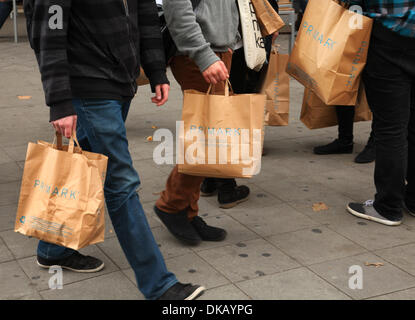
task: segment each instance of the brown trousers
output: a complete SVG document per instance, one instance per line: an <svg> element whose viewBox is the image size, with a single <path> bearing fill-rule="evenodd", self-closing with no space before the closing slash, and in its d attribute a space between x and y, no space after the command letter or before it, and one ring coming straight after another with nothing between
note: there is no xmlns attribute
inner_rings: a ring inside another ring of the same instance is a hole
<svg viewBox="0 0 415 320"><path fill-rule="evenodd" d="M176 165L170 174L167 181L165 189L156 203L157 208L168 213L177 213L186 210L189 220L196 216L199 210L198 206L198 202L200 195L200 186L205 177L194 176L183 174L178 172L178 166ZM194 62L188 56L175 56L170 64L172 72L176 80L180 85L182 90L193 89L202 92L207 92L209 85L204 79L200 70ZM225 53L217 53L230 72L232 57L232 53L227 52ZM212 87L212 93L223 94L225 87L225 83L219 83Z"/></svg>

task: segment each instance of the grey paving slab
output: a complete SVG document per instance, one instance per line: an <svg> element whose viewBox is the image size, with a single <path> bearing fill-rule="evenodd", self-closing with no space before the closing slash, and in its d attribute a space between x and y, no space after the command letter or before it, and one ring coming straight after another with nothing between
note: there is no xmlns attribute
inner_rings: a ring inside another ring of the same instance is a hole
<svg viewBox="0 0 415 320"><path fill-rule="evenodd" d="M16 181L14 182L4 183L0 183L0 206L16 205L18 202L18 200L20 192L20 185L21 185L20 181Z"/></svg>
<svg viewBox="0 0 415 320"><path fill-rule="evenodd" d="M0 231L10 230L14 229L15 220L17 211L17 204L13 204L13 205L0 206Z"/></svg>
<svg viewBox="0 0 415 320"><path fill-rule="evenodd" d="M326 227L321 226L319 227L311 228L283 234L271 236L268 239L285 253L294 258L301 263L305 265L313 264L334 259L358 254L359 253L366 252L366 250L358 245L334 232Z"/></svg>
<svg viewBox="0 0 415 320"><path fill-rule="evenodd" d="M153 234L155 239L164 258L167 259L172 258L186 254L191 253L191 247L187 246L180 242L175 238L170 233L164 226L162 227L157 227L152 229Z"/></svg>
<svg viewBox="0 0 415 320"><path fill-rule="evenodd" d="M236 244L197 252L202 257L233 282L251 279L299 267L299 264L271 244L262 239L244 241Z"/></svg>
<svg viewBox="0 0 415 320"><path fill-rule="evenodd" d="M26 159L27 147L27 142L26 144L20 145L11 146L7 147L4 147L5 153L6 153L8 158L15 161L23 161Z"/></svg>
<svg viewBox="0 0 415 320"><path fill-rule="evenodd" d="M379 296L372 298L368 299L371 300L389 300L387 301L394 300L414 300L415 298L415 288L411 288L411 289L399 291L384 295Z"/></svg>
<svg viewBox="0 0 415 320"><path fill-rule="evenodd" d="M144 298L137 288L121 271L115 272L78 282L66 285L63 286L63 289L47 290L39 292L42 297L47 300L128 300L143 300Z"/></svg>
<svg viewBox="0 0 415 320"><path fill-rule="evenodd" d="M12 253L15 257L17 259L28 257L36 255L38 242L39 240L35 238L30 238L19 233L14 232L14 230L9 230L7 231L0 232L0 236L3 240L8 248Z"/></svg>
<svg viewBox="0 0 415 320"><path fill-rule="evenodd" d="M32 295L36 293L35 286L34 284L30 282L30 281L16 261L10 261L8 262L0 263L0 281L1 285L0 290L0 300L11 300L23 298Z"/></svg>
<svg viewBox="0 0 415 320"><path fill-rule="evenodd" d="M316 275L306 268L299 268L284 272L258 278L237 283L236 286L242 290L246 294L255 300L328 300L346 300L350 299L349 297Z"/></svg>
<svg viewBox="0 0 415 320"><path fill-rule="evenodd" d="M190 253L178 257L167 259L166 264L168 270L175 274L178 280L183 283L191 283L201 285L207 288L213 288L229 284L231 282L216 270L208 263L194 253ZM134 271L131 268L127 269L122 270L132 282L136 283Z"/></svg>
<svg viewBox="0 0 415 320"><path fill-rule="evenodd" d="M6 153L6 151L2 148L0 148L0 165L4 164L5 163L12 162L14 159L10 157L8 153Z"/></svg>
<svg viewBox="0 0 415 320"><path fill-rule="evenodd" d="M204 293L198 300L250 300L250 297L249 297L233 284L229 284L231 285L227 285L211 289L206 290Z"/></svg>
<svg viewBox="0 0 415 320"><path fill-rule="evenodd" d="M244 209L249 210L256 210L259 208L276 205L282 202L281 200L266 190L265 190L257 185L252 183L249 181L239 180L237 184L244 184L248 186L250 190L249 200L242 203L237 206L226 211L229 213ZM218 204L215 198L209 198L209 201L214 204Z"/></svg>
<svg viewBox="0 0 415 320"><path fill-rule="evenodd" d="M18 166L16 162L12 162L4 163L0 165L0 180L4 183L18 181L20 181L23 173L22 169Z"/></svg>
<svg viewBox="0 0 415 320"><path fill-rule="evenodd" d="M355 217L355 223L341 223L341 221L333 222L329 227L345 237L352 240L361 246L369 250L381 249L410 243L415 241L413 228L403 225L395 227L390 227L377 223L372 223ZM345 214L351 215L347 211Z"/></svg>
<svg viewBox="0 0 415 320"><path fill-rule="evenodd" d="M261 181L261 188L282 200L286 202L293 203L313 204L317 202L324 202L331 206L334 205L345 205L344 201L338 192L322 184L314 182L311 177L305 176L299 176L294 179L290 178L272 179Z"/></svg>
<svg viewBox="0 0 415 320"><path fill-rule="evenodd" d="M335 286L339 289L355 299L363 299L413 287L415 286L415 278L407 273L399 269L386 261L375 255L370 253L359 255L331 261L311 266L309 268L321 277ZM349 286L349 281L353 274L348 272L351 266L360 266L362 271L362 289L351 289ZM378 263L384 264L380 266L366 266L366 264L376 264Z"/></svg>
<svg viewBox="0 0 415 320"><path fill-rule="evenodd" d="M14 260L14 257L1 238L0 239L0 263L8 261Z"/></svg>
<svg viewBox="0 0 415 320"><path fill-rule="evenodd" d="M79 273L64 269L62 275L63 285L65 285L86 280L87 279L96 277L119 270L119 268L99 249L94 245L80 250L81 254L94 256L104 262L105 266L101 271L94 273ZM17 261L30 280L31 283L35 286L37 291L49 290L49 279L56 273L49 273L49 269L42 268L37 265L36 258L35 256L21 259Z"/></svg>
<svg viewBox="0 0 415 320"><path fill-rule="evenodd" d="M310 218L297 211L292 207L287 204L283 203L282 204L278 204L271 207L262 207L255 211L251 210L239 209L231 212L230 215L244 225L263 237L265 237L276 234L289 232L318 225L319 223L310 219Z"/></svg>
<svg viewBox="0 0 415 320"><path fill-rule="evenodd" d="M391 248L387 249L379 250L375 251L375 253L387 261L398 267L403 270L415 276L415 243L411 243L413 244L404 245Z"/></svg>
<svg viewBox="0 0 415 320"><path fill-rule="evenodd" d="M242 241L246 241L260 238L257 234L253 232L228 215L222 215L224 216L209 217L204 219L207 224L225 229L227 232L227 236L225 240L220 242L211 242L205 241L196 247L192 247L192 250L196 251L196 252L207 249L212 248L225 246L229 244L234 244L238 243Z"/></svg>

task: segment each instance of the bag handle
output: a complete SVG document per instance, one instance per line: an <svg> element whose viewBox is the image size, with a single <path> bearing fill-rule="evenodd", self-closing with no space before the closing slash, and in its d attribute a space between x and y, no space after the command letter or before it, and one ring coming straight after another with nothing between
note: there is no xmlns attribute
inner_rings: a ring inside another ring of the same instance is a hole
<svg viewBox="0 0 415 320"><path fill-rule="evenodd" d="M76 131L73 131L70 139L69 140L68 152L70 153L74 153L74 145L76 141L76 144L80 150L80 153L82 153L82 148L81 148L77 138Z"/></svg>
<svg viewBox="0 0 415 320"><path fill-rule="evenodd" d="M229 96L229 87L232 92L233 92L233 89L231 84L229 80L230 79L226 79L225 86L225 96ZM210 94L212 87L212 86L216 86L214 84L210 84L210 85L206 93L206 95L210 95Z"/></svg>
<svg viewBox="0 0 415 320"><path fill-rule="evenodd" d="M78 141L76 134L76 132L74 131L71 136L69 140L68 151L70 153L74 153L75 147L75 142L78 147L81 153L82 153L82 149ZM61 133L55 132L55 137L53 143L54 146L56 140L56 149L61 150L63 149L63 137Z"/></svg>

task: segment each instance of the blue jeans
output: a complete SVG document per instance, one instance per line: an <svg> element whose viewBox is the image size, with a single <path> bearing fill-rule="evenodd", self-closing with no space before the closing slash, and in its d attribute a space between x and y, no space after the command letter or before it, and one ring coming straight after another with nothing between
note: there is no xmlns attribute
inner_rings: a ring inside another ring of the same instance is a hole
<svg viewBox="0 0 415 320"><path fill-rule="evenodd" d="M104 189L107 208L118 239L127 259L135 273L138 287L147 299L157 299L169 288L177 282L175 275L168 271L163 258L149 226L137 193L136 191L140 184L139 176L133 166L128 147L128 141L126 135L125 121L130 107L130 102L123 102L114 100L82 99L74 99L73 103L78 117L77 128L77 136L81 146L85 150L103 154L109 157L106 179ZM60 259L70 256L75 250L40 241L37 254L46 259Z"/></svg>

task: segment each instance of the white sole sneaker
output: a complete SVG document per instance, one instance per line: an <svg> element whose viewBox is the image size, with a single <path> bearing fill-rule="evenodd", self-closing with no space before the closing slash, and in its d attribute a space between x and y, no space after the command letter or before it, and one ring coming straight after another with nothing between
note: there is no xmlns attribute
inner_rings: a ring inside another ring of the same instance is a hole
<svg viewBox="0 0 415 320"><path fill-rule="evenodd" d="M391 226L397 226L401 224L403 222L401 221L392 221L387 219L380 216L379 217L373 216L359 212L350 207L350 203L347 207L347 210L353 215L360 218L376 222L386 225Z"/></svg>
<svg viewBox="0 0 415 320"><path fill-rule="evenodd" d="M184 299L187 300L193 300L200 296L200 294L201 296L206 289L204 288L206 287L201 286L197 288L191 295Z"/></svg>
<svg viewBox="0 0 415 320"><path fill-rule="evenodd" d="M79 273L92 273L97 272L103 269L105 265L103 262L100 266L94 269L82 270L70 268L71 267L59 266L63 269L64 269ZM38 266L39 266L43 268L48 269L52 267L53 266L44 265L40 263L37 261Z"/></svg>

